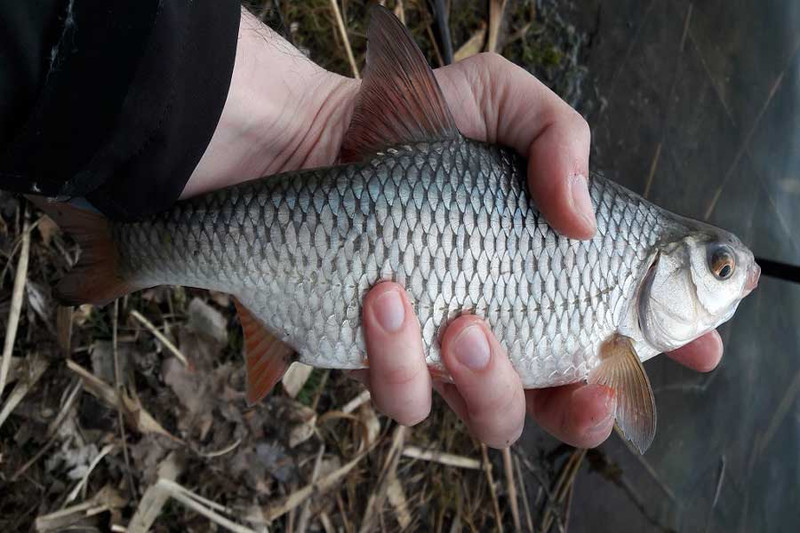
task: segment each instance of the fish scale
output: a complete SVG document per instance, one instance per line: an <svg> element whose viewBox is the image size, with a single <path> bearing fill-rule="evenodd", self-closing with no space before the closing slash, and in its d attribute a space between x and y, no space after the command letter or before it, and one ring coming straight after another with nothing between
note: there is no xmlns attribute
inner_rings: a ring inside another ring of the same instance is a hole
<svg viewBox="0 0 800 533"><path fill-rule="evenodd" d="M598 232L589 242L564 238L549 227L524 190L524 161L511 151L461 138L387 149L363 164L289 173L245 183L177 204L173 209L146 221L113 225L124 275L139 285L178 284L208 288L233 294L280 339L297 349L301 361L320 367L361 368L366 364L360 305L366 292L378 281L392 278L405 286L419 318L428 364L442 371L438 340L442 325L463 312L485 316L527 387L551 386L583 379L598 362L599 344L619 329L645 269L643 264L666 227L680 224L678 219L614 183L597 176L590 179L590 193L596 209Z"/></svg>

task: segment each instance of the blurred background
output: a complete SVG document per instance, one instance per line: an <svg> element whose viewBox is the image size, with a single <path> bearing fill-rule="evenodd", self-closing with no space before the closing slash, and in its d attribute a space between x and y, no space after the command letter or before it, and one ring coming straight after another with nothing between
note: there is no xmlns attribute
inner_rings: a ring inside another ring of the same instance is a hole
<svg viewBox="0 0 800 533"><path fill-rule="evenodd" d="M48 287L75 258L77 248L47 219L15 197L0 193L0 326L6 331L13 289L25 290L8 385L0 398L0 530L114 530L357 531L362 530L507 531L797 531L800 526L800 284L763 275L758 290L744 300L733 320L720 329L727 351L720 367L709 374L693 373L661 356L645 364L656 394L659 422L655 442L643 458L615 435L597 450L575 450L552 439L529 422L522 440L505 453L486 449L467 434L461 424L438 399L430 420L412 429L401 428L372 410L362 386L337 372L297 369L262 406L246 408L240 330L228 296L181 288L160 288L133 295L105 308L56 309ZM541 79L586 117L593 131L592 167L666 208L725 227L741 237L765 263L764 274L800 264L800 6L796 0L592 0L565 2L546 0L386 0L386 5L405 20L433 67L486 50L499 52ZM364 66L366 1L248 0L246 6L314 61L345 76ZM16 279L25 259L28 274ZM71 339L57 335L67 326Z"/></svg>

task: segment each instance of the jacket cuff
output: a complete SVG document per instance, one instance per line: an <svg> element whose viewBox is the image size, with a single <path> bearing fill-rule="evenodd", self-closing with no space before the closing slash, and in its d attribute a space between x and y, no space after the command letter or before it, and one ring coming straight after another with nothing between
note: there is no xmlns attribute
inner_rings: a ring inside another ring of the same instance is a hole
<svg viewBox="0 0 800 533"><path fill-rule="evenodd" d="M113 218L131 219L159 211L170 205L179 195L211 139L225 103L234 65L240 15L240 3L232 0L183 0L155 1L106 0L101 8L89 1L74 0L70 3L61 37L53 51L51 65L39 97L27 120L0 156L0 179L5 187L21 192L67 197L86 196L97 207Z"/></svg>

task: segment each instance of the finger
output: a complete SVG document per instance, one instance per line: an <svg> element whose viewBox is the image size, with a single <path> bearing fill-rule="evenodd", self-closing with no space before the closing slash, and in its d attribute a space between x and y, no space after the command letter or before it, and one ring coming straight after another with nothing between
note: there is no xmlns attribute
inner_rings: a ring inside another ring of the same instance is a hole
<svg viewBox="0 0 800 533"><path fill-rule="evenodd" d="M599 385L572 384L566 386L526 391L528 412L543 428L557 438L570 445L581 448L596 447L608 438L613 428L616 403L616 395L612 389Z"/></svg>
<svg viewBox="0 0 800 533"><path fill-rule="evenodd" d="M694 370L701 372L708 372L714 369L719 363L723 354L723 346L721 338L717 331L713 330L688 344L674 351L668 353L669 357L682 364Z"/></svg>
<svg viewBox="0 0 800 533"><path fill-rule="evenodd" d="M595 216L589 196L586 177L589 169L590 130L585 120L573 109L542 83L523 69L495 54L480 54L460 63L436 70L437 78L452 109L457 126L468 137L509 146L528 158L528 184L537 206L556 230L572 238L590 238L596 230Z"/></svg>
<svg viewBox="0 0 800 533"><path fill-rule="evenodd" d="M474 436L489 446L499 448L508 446L519 438L524 427L525 411L524 391L519 377L502 348L482 320L474 316L462 316L449 325L442 338L442 359L454 382L452 386L442 386L443 396L464 421Z"/></svg>
<svg viewBox="0 0 800 533"><path fill-rule="evenodd" d="M387 282L376 285L364 299L363 319L369 368L369 382L373 401L379 410L404 425L413 425L425 419L429 415L431 404L431 389L430 378L422 347L420 328L404 290L398 284Z"/></svg>

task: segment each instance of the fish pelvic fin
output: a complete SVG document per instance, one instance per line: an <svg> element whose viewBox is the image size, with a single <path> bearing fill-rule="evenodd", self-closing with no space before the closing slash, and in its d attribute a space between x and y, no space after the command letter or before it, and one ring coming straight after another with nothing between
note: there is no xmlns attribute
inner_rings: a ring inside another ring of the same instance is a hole
<svg viewBox="0 0 800 533"><path fill-rule="evenodd" d="M42 197L27 196L28 200L54 220L61 229L72 236L80 247L80 256L76 265L60 280L55 289L55 297L65 305L78 305L88 303L103 306L117 298L141 288L125 278L121 273L118 249L112 237L111 224L103 215L65 203L50 201Z"/></svg>
<svg viewBox="0 0 800 533"><path fill-rule="evenodd" d="M653 391L646 373L630 338L616 333L601 345L600 353L601 363L590 374L587 381L591 384L599 384L614 389L617 395L616 418L617 425L625 437L643 454L650 446L654 438L656 429L656 409Z"/></svg>
<svg viewBox="0 0 800 533"><path fill-rule="evenodd" d="M266 397L275 385L282 377L293 360L295 352L293 348L278 339L268 331L261 321L252 314L238 299L234 298L235 305L244 334L244 353L246 365L247 380L246 385L246 398L248 405L254 405Z"/></svg>
<svg viewBox="0 0 800 533"><path fill-rule="evenodd" d="M435 76L409 31L389 10L375 3L371 8L367 37L368 41L365 72L359 93L356 98L354 113L339 154L339 162L346 163L359 161L388 147L423 142L430 142L461 137L459 133Z"/></svg>

